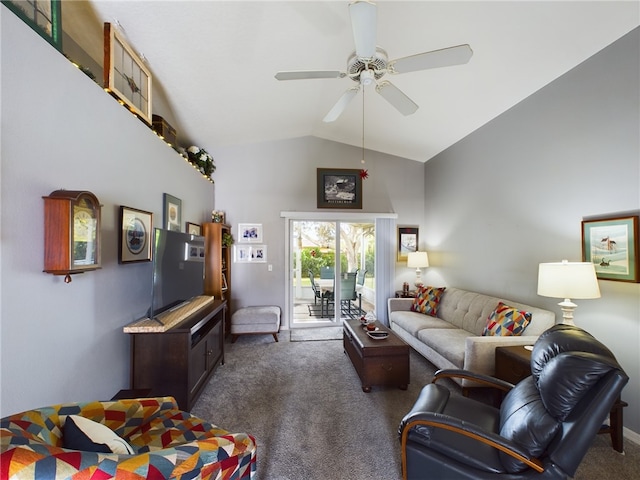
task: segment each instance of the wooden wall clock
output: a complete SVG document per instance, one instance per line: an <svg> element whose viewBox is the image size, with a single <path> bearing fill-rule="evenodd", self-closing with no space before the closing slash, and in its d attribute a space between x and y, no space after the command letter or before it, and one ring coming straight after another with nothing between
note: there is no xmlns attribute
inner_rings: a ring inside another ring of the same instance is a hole
<svg viewBox="0 0 640 480"><path fill-rule="evenodd" d="M101 268L101 206L97 198L93 193L86 191L57 190L44 198L45 204L45 233L44 272L56 275L65 275L65 283L71 282L71 275Z"/></svg>

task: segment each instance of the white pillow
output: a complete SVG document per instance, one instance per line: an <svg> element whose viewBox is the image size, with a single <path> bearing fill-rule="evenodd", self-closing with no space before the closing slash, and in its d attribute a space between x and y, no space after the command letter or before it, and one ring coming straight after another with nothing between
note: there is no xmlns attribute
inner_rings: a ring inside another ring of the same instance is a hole
<svg viewBox="0 0 640 480"><path fill-rule="evenodd" d="M106 426L78 415L69 415L66 419L63 432L63 438L64 448L83 451L123 454L135 454L134 450L127 442Z"/></svg>

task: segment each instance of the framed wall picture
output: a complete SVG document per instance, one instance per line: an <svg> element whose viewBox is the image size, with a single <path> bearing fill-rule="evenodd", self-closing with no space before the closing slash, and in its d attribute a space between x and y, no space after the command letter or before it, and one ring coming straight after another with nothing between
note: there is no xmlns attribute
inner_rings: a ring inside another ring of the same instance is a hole
<svg viewBox="0 0 640 480"><path fill-rule="evenodd" d="M193 235L201 235L201 225L189 222L186 222L186 232Z"/></svg>
<svg viewBox="0 0 640 480"><path fill-rule="evenodd" d="M111 23L105 22L104 27L104 88L110 93L116 97L134 113L150 126L152 125L152 75L140 58Z"/></svg>
<svg viewBox="0 0 640 480"><path fill-rule="evenodd" d="M119 249L119 263L124 264L124 263L145 262L151 261L152 251L151 245L152 225L153 214L152 213L121 205L120 210Z"/></svg>
<svg viewBox="0 0 640 480"><path fill-rule="evenodd" d="M238 243L261 243L263 240L263 229L262 224L257 224L243 223L238 225Z"/></svg>
<svg viewBox="0 0 640 480"><path fill-rule="evenodd" d="M398 246L397 257L397 262L407 261L408 253L415 252L418 250L419 241L418 237L419 231L418 227L400 226L398 228L398 238L397 242Z"/></svg>
<svg viewBox="0 0 640 480"><path fill-rule="evenodd" d="M164 211L163 228L169 230L181 232L182 231L181 226L182 222L181 217L182 204L180 199L169 194L165 193L163 196L164 200Z"/></svg>
<svg viewBox="0 0 640 480"><path fill-rule="evenodd" d="M263 263L267 261L267 245L234 245L234 261L237 263Z"/></svg>
<svg viewBox="0 0 640 480"><path fill-rule="evenodd" d="M638 216L603 218L582 221L582 252L583 260L594 263L597 277L601 279L640 283L639 269L640 271L638 228Z"/></svg>
<svg viewBox="0 0 640 480"><path fill-rule="evenodd" d="M6 6L49 43L54 46L57 50L62 51L62 38L63 34L61 18L61 4L62 0L40 0L36 1L14 0L2 0L2 3Z"/></svg>
<svg viewBox="0 0 640 480"><path fill-rule="evenodd" d="M360 176L360 170L354 169L335 169L317 168L317 208L361 209L362 209L362 179Z"/></svg>

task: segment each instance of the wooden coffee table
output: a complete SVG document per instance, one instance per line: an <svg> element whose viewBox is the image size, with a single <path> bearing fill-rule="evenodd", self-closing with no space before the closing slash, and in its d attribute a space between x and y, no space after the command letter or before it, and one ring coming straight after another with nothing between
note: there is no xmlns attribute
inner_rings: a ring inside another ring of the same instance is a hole
<svg viewBox="0 0 640 480"><path fill-rule="evenodd" d="M409 362L409 355L410 347L393 332L388 328L376 321L375 324L378 329L390 333L386 339L373 339L369 337L359 320L344 320L343 339L344 348L356 370L361 380L363 392L369 393L372 386L397 386L405 391L408 387L410 371Z"/></svg>

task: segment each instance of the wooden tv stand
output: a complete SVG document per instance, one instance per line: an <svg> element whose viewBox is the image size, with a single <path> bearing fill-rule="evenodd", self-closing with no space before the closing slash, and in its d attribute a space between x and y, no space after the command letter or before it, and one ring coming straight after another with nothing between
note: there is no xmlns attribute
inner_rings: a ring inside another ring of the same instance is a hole
<svg viewBox="0 0 640 480"><path fill-rule="evenodd" d="M131 334L131 389L149 389L152 396L173 396L182 410L190 411L216 367L224 361L224 329L226 310L226 300L214 300L192 313L188 313L181 321L167 329L155 331L151 328L140 327L140 324L149 323L148 319L124 327L124 332Z"/></svg>

